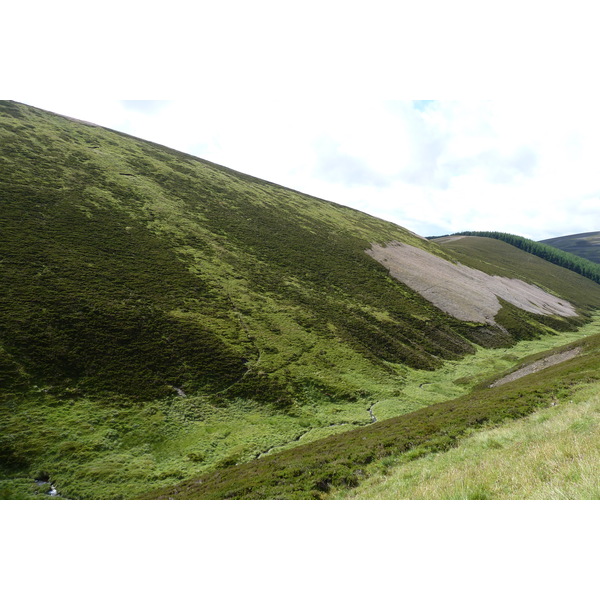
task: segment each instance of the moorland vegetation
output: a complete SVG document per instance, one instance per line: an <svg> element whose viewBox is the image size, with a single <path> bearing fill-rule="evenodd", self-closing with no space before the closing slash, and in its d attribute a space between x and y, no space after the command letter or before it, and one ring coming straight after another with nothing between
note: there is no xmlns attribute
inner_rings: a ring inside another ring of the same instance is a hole
<svg viewBox="0 0 600 600"><path fill-rule="evenodd" d="M492 231L465 231L451 235L456 236L466 236L487 237L500 240L516 247L524 251L539 257L547 261L573 271L598 283L600 282L600 264L596 261L591 260L586 257L579 256L571 250L566 251L555 245L542 242L538 242L521 236L502 232Z"/></svg>
<svg viewBox="0 0 600 600"><path fill-rule="evenodd" d="M147 141L14 102L0 102L0 274L0 498L48 498L43 484L53 484L63 498L121 498L170 496L173 489L191 490L200 477L210 490L188 497L323 497L337 485L357 485L365 466L397 452L447 448L473 427L527 414L545 402L545 392L516 393L506 400L498 390L476 392L471 401L460 400L482 377L485 352L500 352L508 359L493 365L505 369L520 358L519 345L544 340L545 349L583 336L600 304L600 286L582 276L493 239L494 248L474 240L472 249L425 240L401 227L354 210L276 185ZM529 313L504 302L494 325L466 322L452 317L397 280L366 252L373 244L402 242L483 271L526 280L574 304L579 316L570 318ZM441 375L472 360L478 367L462 376Z"/></svg>

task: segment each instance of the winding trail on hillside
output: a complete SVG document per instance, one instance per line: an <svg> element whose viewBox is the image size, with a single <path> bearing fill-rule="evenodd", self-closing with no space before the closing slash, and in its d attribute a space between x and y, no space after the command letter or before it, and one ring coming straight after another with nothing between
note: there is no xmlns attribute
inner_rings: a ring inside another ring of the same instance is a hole
<svg viewBox="0 0 600 600"><path fill-rule="evenodd" d="M509 382L514 381L532 373L541 371L547 368L571 359L580 354L582 349L580 347L553 355L539 360L501 378L496 381L489 386L491 388L499 386Z"/></svg>
<svg viewBox="0 0 600 600"><path fill-rule="evenodd" d="M223 389L214 393L217 395L222 395L245 379L252 371L256 370L262 359L262 351L255 341L249 326L245 321L239 308L235 303L229 292L225 291L225 293L241 326L246 333L248 340L254 347L257 354L254 363L250 364L244 373L235 381Z"/></svg>
<svg viewBox="0 0 600 600"><path fill-rule="evenodd" d="M268 454L273 450L277 448L282 448L294 442L300 441L303 437L312 431L314 429L310 429L305 431L295 438L289 441L284 444L276 445L270 447L266 450L255 455L256 460L257 459L262 457Z"/></svg>
<svg viewBox="0 0 600 600"><path fill-rule="evenodd" d="M287 447L289 444L301 441L305 436L315 431L327 429L335 427L339 427L347 425L351 425L358 428L377 422L377 418L373 412L373 407L381 401L379 400L370 405L367 409L370 416L371 421L366 423L350 422L333 423L327 426L310 428L293 439L288 441L283 444L274 445L263 451L256 454L254 458L260 458L270 453L274 449Z"/></svg>
<svg viewBox="0 0 600 600"><path fill-rule="evenodd" d="M223 395L242 381L253 372L257 370L263 358L263 352L257 342L251 328L243 317L242 311L235 302L228 290L224 290L232 309L240 324L241 328L245 331L248 341L254 348L256 352L255 360L247 362L248 366L245 372L235 381L219 391L215 392L216 395ZM310 351L316 345L316 341L309 346L305 347L298 353L291 357L287 364L289 364L294 360L298 359L301 354Z"/></svg>

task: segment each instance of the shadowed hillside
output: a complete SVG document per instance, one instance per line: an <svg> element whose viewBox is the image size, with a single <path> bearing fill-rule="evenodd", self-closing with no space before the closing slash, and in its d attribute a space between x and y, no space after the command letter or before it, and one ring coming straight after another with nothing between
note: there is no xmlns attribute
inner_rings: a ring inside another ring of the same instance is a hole
<svg viewBox="0 0 600 600"><path fill-rule="evenodd" d="M5 377L19 383L58 384L142 399L160 396L176 388L189 392L218 392L239 381L236 393L272 401L286 398L291 379L281 371L308 354L325 365L332 359L316 345L321 341L344 348L344 353L380 372L387 371L384 360L431 368L442 358L455 357L471 350L453 323L406 288L386 277L385 271L363 252L373 240L401 239L426 244L405 230L346 208L312 198L147 142L20 105L4 104L1 123L2 141L1 181L3 232L2 244L4 288L0 326Z"/></svg>

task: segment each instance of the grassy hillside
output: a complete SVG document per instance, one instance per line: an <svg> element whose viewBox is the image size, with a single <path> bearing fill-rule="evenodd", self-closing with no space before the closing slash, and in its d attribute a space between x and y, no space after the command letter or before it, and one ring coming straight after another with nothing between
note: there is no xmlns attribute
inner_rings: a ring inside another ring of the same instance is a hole
<svg viewBox="0 0 600 600"><path fill-rule="evenodd" d="M481 379L470 393L356 430L284 451L247 464L229 467L147 494L147 498L175 499L360 498L365 499L411 497L411 489L402 496L397 483L387 484L389 478L395 483L409 470L416 481L432 461L443 463L452 459L443 454L458 446L470 444L469 438L479 430L489 431L502 424L527 416L541 409L571 403L576 390L597 390L600 379L600 333L535 355L536 359L578 346L583 352L576 358L502 386L490 388L490 384L497 379L499 373L482 380L480 369L474 371ZM482 489L475 484L468 498L484 498ZM488 356L489 367L494 363L493 356ZM513 358L515 363L509 372L521 365ZM527 352L533 349L526 346L520 350ZM533 358L529 357L522 362L529 364ZM594 328L598 330L600 321L596 321ZM464 465L472 470L478 466ZM490 443L491 451L498 447ZM429 456L427 464L422 460Z"/></svg>
<svg viewBox="0 0 600 600"><path fill-rule="evenodd" d="M0 329L5 377L15 383L74 384L83 391L104 391L142 400L163 395L176 387L188 392L219 392L245 377L235 390L243 395L287 399L282 370L308 353L325 365L344 359L334 348L331 358L319 345L319 339L342 350L345 359L357 360L377 372L386 372L385 360L432 368L442 358L468 353L469 345L451 329L449 319L421 302L419 296L386 277L385 271L363 253L372 241L398 238L418 244L426 243L401 228L336 205L302 195L140 140L19 105L2 106L2 159L0 163L3 230L2 245L4 286Z"/></svg>
<svg viewBox="0 0 600 600"><path fill-rule="evenodd" d="M553 389L552 402L525 418L508 422L498 427L487 426L460 441L446 452L424 454L418 461L399 455L382 462L372 469L374 475L353 489L338 488L330 497L337 499L482 499L496 500L513 499L562 500L566 499L597 500L600 496L597 473L600 456L598 441L598 429L600 425L600 385L589 366L589 357L562 368L556 372L544 372L544 376L559 381L566 379L560 387ZM598 345L598 338L592 344Z"/></svg>
<svg viewBox="0 0 600 600"><path fill-rule="evenodd" d="M549 262L573 271L600 284L600 267L596 263L571 253L541 242L537 242L521 236L502 232L490 231L467 231L454 234L450 238L465 236L486 237L499 240L514 246L519 249L539 257ZM447 240L447 237L431 239Z"/></svg>
<svg viewBox="0 0 600 600"><path fill-rule="evenodd" d="M596 231L565 236L543 240L540 242L596 263L600 263L600 232Z"/></svg>
<svg viewBox="0 0 600 600"><path fill-rule="evenodd" d="M402 392L415 373L430 373L450 361L473 354L479 346L498 347L581 325L600 304L600 287L581 278L566 283L551 264L523 276L578 306L580 317L571 319L533 315L506 305L495 327L455 320L395 279L365 252L374 243L405 242L454 261L459 257L452 249L427 241L394 224L133 137L12 102L0 102L0 274L0 424L0 495L7 497L40 497L34 478L52 481L63 496L75 498L121 498L249 461L276 448L315 440L366 425L376 419L410 412L416 403ZM479 269L506 269L503 257L487 256L469 259ZM522 276L516 258L510 276Z"/></svg>

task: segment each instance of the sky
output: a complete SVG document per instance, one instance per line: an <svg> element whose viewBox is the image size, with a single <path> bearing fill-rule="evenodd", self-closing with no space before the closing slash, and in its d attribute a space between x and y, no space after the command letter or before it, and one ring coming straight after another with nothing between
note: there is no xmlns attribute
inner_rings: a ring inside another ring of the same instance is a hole
<svg viewBox="0 0 600 600"><path fill-rule="evenodd" d="M510 232L537 240L600 229L600 179L598 141L600 137L600 114L594 100L525 100L456 101L306 98L299 102L291 98L251 96L227 98L207 96L184 100L60 100L34 95L16 100L131 134L333 202L349 206L399 224L425 237L467 230L490 230Z"/></svg>

